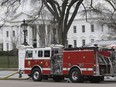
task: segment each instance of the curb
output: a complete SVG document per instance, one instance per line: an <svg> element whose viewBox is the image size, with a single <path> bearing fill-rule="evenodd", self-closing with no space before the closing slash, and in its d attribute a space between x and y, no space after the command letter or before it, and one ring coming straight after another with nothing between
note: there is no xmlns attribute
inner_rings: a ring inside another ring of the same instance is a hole
<svg viewBox="0 0 116 87"><path fill-rule="evenodd" d="M30 78L31 77L23 77L25 78L20 77L16 77L13 75L16 75L20 72L16 71L10 74L0 78L0 80L26 80ZM8 71L7 69L6 71ZM12 70L12 69L11 68L11 70ZM13 68L13 70L14 70L14 69ZM13 76L14 76L14 77L13 78Z"/></svg>
<svg viewBox="0 0 116 87"><path fill-rule="evenodd" d="M9 78L3 79L5 78L0 78L0 80L27 80L31 78Z"/></svg>
<svg viewBox="0 0 116 87"><path fill-rule="evenodd" d="M0 68L0 71L18 71L18 68Z"/></svg>

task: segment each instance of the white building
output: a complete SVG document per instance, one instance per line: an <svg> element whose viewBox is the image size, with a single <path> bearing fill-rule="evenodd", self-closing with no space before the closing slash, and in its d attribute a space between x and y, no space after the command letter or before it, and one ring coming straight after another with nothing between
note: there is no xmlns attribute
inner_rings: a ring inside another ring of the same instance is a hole
<svg viewBox="0 0 116 87"><path fill-rule="evenodd" d="M85 45L86 44L93 42L97 40L108 40L109 35L110 37L109 32L111 32L110 28L106 25L107 24L101 25L98 21L98 17L97 15L93 15L93 17L91 16L89 17L88 15L87 21L85 17L80 16L80 14L78 14L71 26L68 33L67 37L68 41L68 44L72 45L74 47L80 47Z"/></svg>
<svg viewBox="0 0 116 87"><path fill-rule="evenodd" d="M107 27L105 26L103 27L99 25L99 24L95 22L91 23L89 23L84 20L80 20L82 19L78 20L75 20L72 25L69 31L67 36L68 38L68 44L70 44L74 46L75 47L79 47L91 42L93 42L97 40L107 40L109 35L108 32L109 31Z"/></svg>
<svg viewBox="0 0 116 87"><path fill-rule="evenodd" d="M93 18L89 18L88 20L89 22L86 21L85 18L78 15L77 16L71 26L67 35L67 37L68 45L72 45L74 47L78 47L82 46L91 42L93 42L97 40L107 40L109 36L109 31L110 31L107 26L108 25L104 25L102 26L98 23L96 18L95 17L93 21ZM29 15L26 14L22 12L20 13L10 20L10 22L6 23L2 28L2 32L1 34L3 35L1 39L2 42L3 40L3 50L5 51L12 50L16 45L16 49L17 48L22 44L24 40L23 37L24 39L23 31L20 26L22 22L23 18L24 19L28 21L32 20L33 18ZM36 21L35 25L37 29L37 30L34 31L34 29L32 27L28 26L27 31L28 31L27 38L26 38L29 45L33 45L34 41L34 39L38 40L36 41L37 43L37 47L40 47L40 42L39 44L40 40L38 30L40 28L39 26L43 23L40 19ZM50 20L45 19L47 20L44 22L45 26L46 27L44 27L46 31L45 38L47 40L46 42L46 46L48 46L52 43L47 41L51 41L47 38L51 38L53 34L51 31L51 28L49 27L50 23ZM52 35L48 36L48 32L52 33L50 34Z"/></svg>
<svg viewBox="0 0 116 87"><path fill-rule="evenodd" d="M21 27L22 22L23 24L23 19L27 20L25 21L28 22L27 33L26 39L28 44L32 46L34 42L34 39L38 40L36 41L37 43L37 47L38 47L40 46L39 39L40 41L38 33L40 32L38 30L42 24L44 25L45 23L45 27L44 27L46 31L47 34L47 29L49 29L50 21L49 23L47 17L45 22L42 21L44 20L39 19L34 23L36 28L38 29L35 29L30 26L34 24L33 23L32 19L34 19L32 16L28 15L23 12L22 12L20 13L10 20L10 22L5 23L3 27L1 28L2 32L2 35L0 35L1 36L3 37L1 38L3 42L3 50L6 51L12 50L13 48L17 48L23 43L24 39L24 33ZM48 37L47 35L46 37ZM48 44L47 42L46 44Z"/></svg>

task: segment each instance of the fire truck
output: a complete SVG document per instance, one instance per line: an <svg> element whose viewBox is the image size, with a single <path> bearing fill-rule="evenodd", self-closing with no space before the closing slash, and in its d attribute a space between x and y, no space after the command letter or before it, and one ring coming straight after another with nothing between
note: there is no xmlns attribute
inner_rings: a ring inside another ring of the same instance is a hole
<svg viewBox="0 0 116 87"><path fill-rule="evenodd" d="M55 81L58 82L62 81L65 78L69 78L70 81L74 83L78 82L82 82L86 80L87 80L91 82L99 82L104 81L104 76L115 76L116 74L116 65L115 50L113 49L105 49L97 47L89 47L71 48L64 48L60 46L50 46L52 47L38 48L27 48L26 51L24 65L24 72L30 76L35 81L41 81L42 79L46 79L51 78Z"/></svg>

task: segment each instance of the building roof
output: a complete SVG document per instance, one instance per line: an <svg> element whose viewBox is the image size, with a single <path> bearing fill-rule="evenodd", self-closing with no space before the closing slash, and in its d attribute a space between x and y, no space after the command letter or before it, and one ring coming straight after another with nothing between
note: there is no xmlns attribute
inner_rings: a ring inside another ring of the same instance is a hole
<svg viewBox="0 0 116 87"><path fill-rule="evenodd" d="M116 40L96 40L96 41L85 45L84 47L89 47L93 46L97 44L99 46L106 47L110 45L115 44L116 46Z"/></svg>

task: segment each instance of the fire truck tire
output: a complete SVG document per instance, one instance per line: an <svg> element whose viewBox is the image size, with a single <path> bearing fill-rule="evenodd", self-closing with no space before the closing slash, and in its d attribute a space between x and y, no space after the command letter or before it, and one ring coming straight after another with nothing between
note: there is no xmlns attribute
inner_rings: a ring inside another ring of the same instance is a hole
<svg viewBox="0 0 116 87"><path fill-rule="evenodd" d="M104 76L101 76L100 79L100 81L104 81Z"/></svg>
<svg viewBox="0 0 116 87"><path fill-rule="evenodd" d="M53 80L56 82L62 82L60 81L64 80L64 76L55 75L57 76L53 76Z"/></svg>
<svg viewBox="0 0 116 87"><path fill-rule="evenodd" d="M69 78L71 81L71 82L75 83L79 82L83 82L83 80L80 70L77 68L73 68L69 73Z"/></svg>
<svg viewBox="0 0 116 87"><path fill-rule="evenodd" d="M41 81L42 79L42 74L39 68L34 68L36 69L33 69L32 73L31 77L32 76L33 81Z"/></svg>
<svg viewBox="0 0 116 87"><path fill-rule="evenodd" d="M100 83L101 81L101 77L97 76L94 76L90 78L90 82L93 83Z"/></svg>

